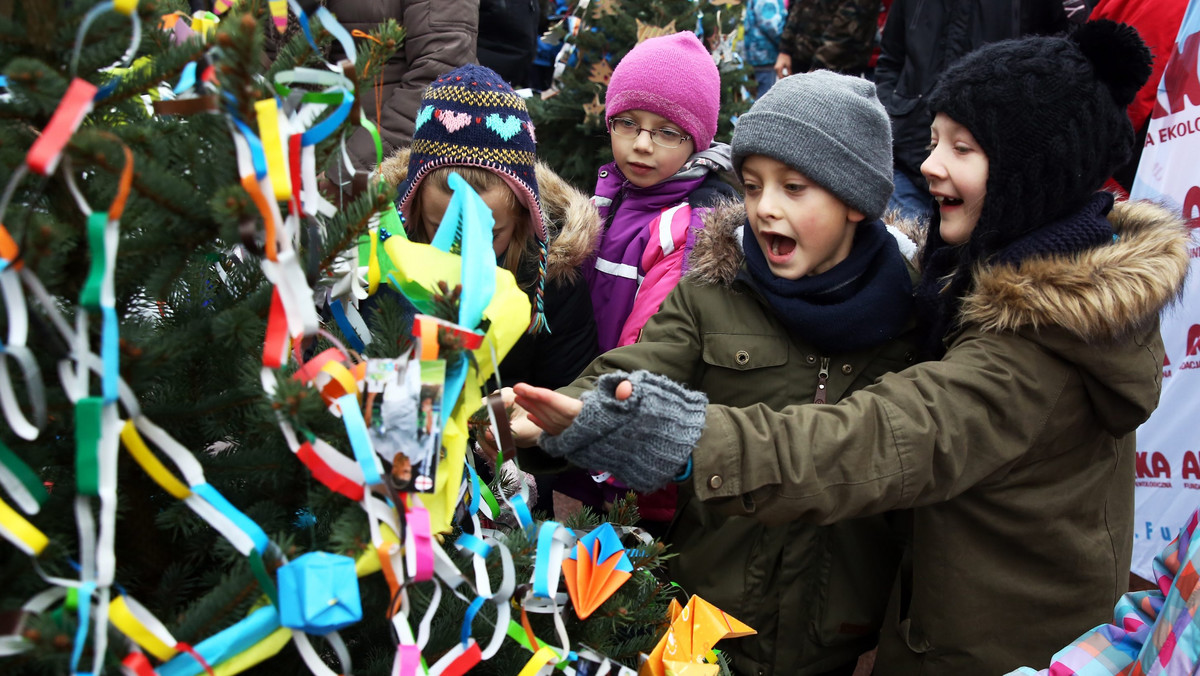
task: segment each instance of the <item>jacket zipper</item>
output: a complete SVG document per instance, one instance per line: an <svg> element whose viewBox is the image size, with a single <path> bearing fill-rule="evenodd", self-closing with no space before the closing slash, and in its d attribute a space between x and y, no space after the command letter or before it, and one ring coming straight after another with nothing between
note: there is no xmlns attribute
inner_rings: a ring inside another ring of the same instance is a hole
<svg viewBox="0 0 1200 676"><path fill-rule="evenodd" d="M827 386L829 371L830 358L822 356L818 376L816 392L814 398L814 403L823 404L827 403Z"/></svg>
<svg viewBox="0 0 1200 676"><path fill-rule="evenodd" d="M622 184L609 206L609 210L606 216L603 227L604 233L610 228L618 208L624 200L629 182L626 179Z"/></svg>

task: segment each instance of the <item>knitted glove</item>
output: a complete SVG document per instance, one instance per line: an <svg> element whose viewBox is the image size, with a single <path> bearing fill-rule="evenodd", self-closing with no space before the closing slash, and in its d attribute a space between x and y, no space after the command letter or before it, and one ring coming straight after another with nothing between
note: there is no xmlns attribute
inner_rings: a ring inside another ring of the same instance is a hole
<svg viewBox="0 0 1200 676"><path fill-rule="evenodd" d="M582 394L583 409L572 424L559 436L541 435L539 445L546 452L557 457L564 457L577 466L596 471L606 471L637 492L650 493L661 488L685 471L693 448L699 439L705 423L707 398L704 393L690 391L665 377L641 370L629 374L619 371L603 375L597 381L595 390ZM615 393L616 386L626 378L633 384L632 396L624 401L616 400Z"/></svg>

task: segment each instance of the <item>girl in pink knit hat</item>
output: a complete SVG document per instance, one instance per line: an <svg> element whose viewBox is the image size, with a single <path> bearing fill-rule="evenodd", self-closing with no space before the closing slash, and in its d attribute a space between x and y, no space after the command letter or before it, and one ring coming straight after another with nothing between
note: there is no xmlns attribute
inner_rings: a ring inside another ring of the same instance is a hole
<svg viewBox="0 0 1200 676"><path fill-rule="evenodd" d="M732 170L729 145L712 141L717 129L721 77L711 55L693 33L683 32L641 41L615 66L607 91L605 112L614 160L600 168L593 200L601 215L602 229L594 255L581 266L590 290L601 352L636 342L642 327L680 280L692 241L688 234L702 226L701 215L721 197L737 198L735 190L718 178L717 172ZM644 520L668 522L674 509L674 495L643 497L638 503ZM594 505L623 493L626 488L584 481L579 482L588 494L602 488L605 496L581 495L581 491L567 491Z"/></svg>

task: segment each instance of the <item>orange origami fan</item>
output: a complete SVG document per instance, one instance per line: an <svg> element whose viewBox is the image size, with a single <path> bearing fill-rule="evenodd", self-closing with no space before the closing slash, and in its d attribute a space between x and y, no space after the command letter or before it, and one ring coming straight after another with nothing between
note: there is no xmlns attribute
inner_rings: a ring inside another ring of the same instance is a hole
<svg viewBox="0 0 1200 676"><path fill-rule="evenodd" d="M611 524L604 523L581 538L562 565L570 598L580 620L585 619L616 591L631 576L633 568L617 535Z"/></svg>

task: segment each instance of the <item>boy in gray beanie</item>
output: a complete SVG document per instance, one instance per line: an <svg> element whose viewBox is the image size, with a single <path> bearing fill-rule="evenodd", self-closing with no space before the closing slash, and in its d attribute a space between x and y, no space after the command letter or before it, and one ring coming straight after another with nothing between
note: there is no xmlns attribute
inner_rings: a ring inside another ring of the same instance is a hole
<svg viewBox="0 0 1200 676"><path fill-rule="evenodd" d="M582 466L604 467L629 486L645 488L687 478L686 461L699 433L705 403L778 409L798 403L832 403L908 363L912 277L897 240L879 220L890 195L892 158L889 120L869 81L822 71L783 78L740 119L733 136L734 163L745 189L745 204L730 203L713 211L698 232L685 277L643 329L639 342L602 354L564 394L594 402L565 432L548 416L535 415L550 433L540 437L544 451ZM724 518L684 489L667 541L678 555L670 563L670 576L689 594L697 594L757 630L757 635L722 644L736 674L850 674L859 656L874 647L900 551L886 517L879 516L828 526L787 523L767 527L747 518ZM520 445L536 443L539 429L519 415L513 426ZM631 397L616 397L616 383L638 370ZM655 406L665 393L671 393L672 407ZM662 375L695 391L682 393Z"/></svg>

